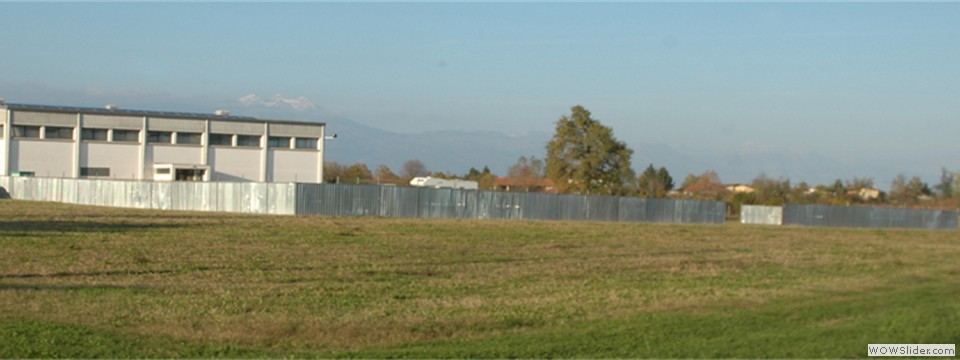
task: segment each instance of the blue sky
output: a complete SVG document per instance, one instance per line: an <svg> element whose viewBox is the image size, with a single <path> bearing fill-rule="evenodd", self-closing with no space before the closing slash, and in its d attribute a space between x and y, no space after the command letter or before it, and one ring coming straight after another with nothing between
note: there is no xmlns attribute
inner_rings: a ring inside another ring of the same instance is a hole
<svg viewBox="0 0 960 360"><path fill-rule="evenodd" d="M379 3L355 4L325 3L136 3L0 3L0 96L11 102L95 106L117 102L127 108L208 112L220 108L284 118L310 118L336 125L331 119L346 118L375 127L401 132L448 130L552 133L554 121L580 103L629 144L660 144L691 153L816 153L855 168L862 173L836 174L836 178L875 177L878 184L888 184L890 173L868 172L874 162L935 183L941 166L960 171L960 12L960 3ZM756 174L736 174L737 180L748 181Z"/></svg>

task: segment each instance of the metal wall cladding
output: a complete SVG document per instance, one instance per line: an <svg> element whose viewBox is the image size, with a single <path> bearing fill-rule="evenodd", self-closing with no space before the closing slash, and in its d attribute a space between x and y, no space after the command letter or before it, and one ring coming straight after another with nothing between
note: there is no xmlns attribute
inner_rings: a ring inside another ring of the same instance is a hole
<svg viewBox="0 0 960 360"><path fill-rule="evenodd" d="M586 196L587 220L604 221L619 221L619 204L620 198L612 196Z"/></svg>
<svg viewBox="0 0 960 360"><path fill-rule="evenodd" d="M608 196L592 196L425 188L367 185L228 182L163 182L44 178L0 177L0 184L12 198L129 208L194 211L341 216L362 216L483 219L622 221L720 223L724 221L724 203L707 201L627 198Z"/></svg>
<svg viewBox="0 0 960 360"><path fill-rule="evenodd" d="M269 214L295 214L296 202L294 184L272 183L179 182L162 182L107 180L53 178L7 177L0 177L0 182L12 198L26 200L47 201L111 207L168 210L234 212Z"/></svg>
<svg viewBox="0 0 960 360"><path fill-rule="evenodd" d="M619 203L619 221L629 222L642 221L646 220L646 199L642 198L622 198Z"/></svg>
<svg viewBox="0 0 960 360"><path fill-rule="evenodd" d="M530 220L555 220L560 219L560 196L555 194L533 193L515 193L520 201L517 206L520 218Z"/></svg>
<svg viewBox="0 0 960 360"><path fill-rule="evenodd" d="M725 222L726 210L726 203L719 201L705 201L681 199L644 199L645 207L643 214L644 219L640 221L676 223L702 223L721 224Z"/></svg>
<svg viewBox="0 0 960 360"><path fill-rule="evenodd" d="M553 220L688 222L699 223L723 223L725 219L725 203L713 201L626 198L628 197L564 195L537 193L505 192L365 185L329 184L297 184L296 189L296 213L301 215L359 216L484 219Z"/></svg>
<svg viewBox="0 0 960 360"><path fill-rule="evenodd" d="M389 186L383 186L381 189L381 209L379 215L385 217L404 217L408 218L417 217L419 213L418 204L419 204L420 188L416 188Z"/></svg>
<svg viewBox="0 0 960 360"><path fill-rule="evenodd" d="M380 198L380 191L379 187L371 185L333 185L338 187L337 196L337 215L344 216L379 216L381 203Z"/></svg>
<svg viewBox="0 0 960 360"><path fill-rule="evenodd" d="M958 211L901 209L897 208L883 208L852 206L847 207L820 205L785 205L783 212L783 225L791 225L825 227L854 227L877 228L916 228L936 230L956 230L958 226Z"/></svg>
<svg viewBox="0 0 960 360"><path fill-rule="evenodd" d="M783 225L783 207L777 206L744 205L743 205L741 205L740 222L743 224L774 225Z"/></svg>
<svg viewBox="0 0 960 360"><path fill-rule="evenodd" d="M588 220L587 200L585 196L580 196L562 195L558 200L558 205L559 207L558 212L559 220L571 220L575 221L580 220Z"/></svg>

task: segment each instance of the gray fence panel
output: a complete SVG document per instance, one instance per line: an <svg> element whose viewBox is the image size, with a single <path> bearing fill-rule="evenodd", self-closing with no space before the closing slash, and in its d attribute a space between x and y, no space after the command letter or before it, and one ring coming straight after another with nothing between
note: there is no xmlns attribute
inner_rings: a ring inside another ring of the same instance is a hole
<svg viewBox="0 0 960 360"><path fill-rule="evenodd" d="M612 196L586 196L587 206L587 219L594 221L619 221L619 198Z"/></svg>
<svg viewBox="0 0 960 360"><path fill-rule="evenodd" d="M848 207L817 205L791 205L784 206L783 225L791 225L828 227L900 228L912 228L954 230L958 227L958 216L956 211L929 210L922 210L891 208L879 208L852 206Z"/></svg>
<svg viewBox="0 0 960 360"><path fill-rule="evenodd" d="M726 219L726 203L721 201L708 201L684 200L684 218L679 222L688 223L715 224L723 224Z"/></svg>
<svg viewBox="0 0 960 360"><path fill-rule="evenodd" d="M244 193L243 196L243 203L244 207L241 212L248 213L267 213L269 201L269 192L266 183L242 183Z"/></svg>
<svg viewBox="0 0 960 360"><path fill-rule="evenodd" d="M243 203L244 199L244 190L243 183L235 182L223 182L216 185L218 189L216 198L215 200L219 211L232 212L243 212L244 207Z"/></svg>
<svg viewBox="0 0 960 360"><path fill-rule="evenodd" d="M129 201L130 208L146 209L150 208L152 194L152 184L148 182L136 182L131 181L122 183L126 186L124 190L130 194Z"/></svg>
<svg viewBox="0 0 960 360"><path fill-rule="evenodd" d="M318 184L296 184L297 209L296 212L299 215L337 215L335 214L330 214L323 211L326 203L321 195L325 186Z"/></svg>
<svg viewBox="0 0 960 360"><path fill-rule="evenodd" d="M520 215L522 219L535 220L557 220L559 217L559 195L540 193L519 193L521 198L520 202L522 205L520 209L521 213Z"/></svg>
<svg viewBox="0 0 960 360"><path fill-rule="evenodd" d="M632 222L645 221L646 215L646 199L629 197L624 197L619 199L618 221L627 222Z"/></svg>
<svg viewBox="0 0 960 360"><path fill-rule="evenodd" d="M171 182L167 183L144 181L51 178L28 178L0 177L0 181L5 189L11 189L11 197L24 200L51 201L86 205L128 208L197 211L216 211L285 214L294 214L296 202L294 184L234 183Z"/></svg>
<svg viewBox="0 0 960 360"><path fill-rule="evenodd" d="M93 205L97 206L101 205L101 199L103 190L101 186L102 182L85 180L79 180L75 182L76 196L76 203L84 205Z"/></svg>
<svg viewBox="0 0 960 360"><path fill-rule="evenodd" d="M338 214L341 216L377 216L380 214L381 198L380 200L381 192L379 187L374 185L333 185L337 187L338 205Z"/></svg>
<svg viewBox="0 0 960 360"><path fill-rule="evenodd" d="M505 217L502 219L512 219L521 220L526 219L524 209L525 211L526 206L525 202L527 198L526 194L521 192L503 192L505 193L498 194L500 210L500 214Z"/></svg>
<svg viewBox="0 0 960 360"><path fill-rule="evenodd" d="M0 177L0 183L14 199L71 202L90 205L171 210L241 212L246 213L320 215L500 219L628 221L693 222L723 222L725 208L723 202L705 202L685 200L622 198L603 196L559 195L552 194L420 188L362 185L225 182L198 183L42 178L22 178ZM947 216L931 216L913 220L919 223L941 223Z"/></svg>
<svg viewBox="0 0 960 360"><path fill-rule="evenodd" d="M208 187L202 185L206 185L202 183L185 182L170 183L170 205L172 210L189 211L209 211L209 203L207 200L210 196Z"/></svg>
<svg viewBox="0 0 960 360"><path fill-rule="evenodd" d="M481 216L485 215L487 217L480 217L487 219L522 219L522 193L500 192L486 191L479 192L478 206Z"/></svg>
<svg viewBox="0 0 960 360"><path fill-rule="evenodd" d="M267 184L269 199L267 213L269 214L286 215L296 215L296 184L292 183L273 183L271 184Z"/></svg>
<svg viewBox="0 0 960 360"><path fill-rule="evenodd" d="M558 202L559 206L558 213L558 220L587 220L588 218L587 212L588 206L586 197L579 195L560 195Z"/></svg>
<svg viewBox="0 0 960 360"><path fill-rule="evenodd" d="M675 222L675 220L678 217L676 213L678 207L677 205L678 201L670 201L663 199L645 199L646 211L646 217L644 221L653 222Z"/></svg>
<svg viewBox="0 0 960 360"><path fill-rule="evenodd" d="M773 225L782 225L783 221L783 208L779 206L741 205L740 222L744 224Z"/></svg>
<svg viewBox="0 0 960 360"><path fill-rule="evenodd" d="M452 198L455 203L455 217L462 219L473 219L477 217L478 190L453 189Z"/></svg>
<svg viewBox="0 0 960 360"><path fill-rule="evenodd" d="M45 183L44 179L17 178L13 178L14 186L13 186L15 198L26 200L39 201L60 201L58 199L44 197L47 192L41 185Z"/></svg>
<svg viewBox="0 0 960 360"><path fill-rule="evenodd" d="M381 202L379 215L385 217L401 217L414 218L418 216L418 207L420 192L419 188L388 186L383 186L380 188L381 196Z"/></svg>
<svg viewBox="0 0 960 360"><path fill-rule="evenodd" d="M427 218L454 218L456 215L456 203L453 197L453 189L432 189L422 188L420 194L418 205L418 217Z"/></svg>
<svg viewBox="0 0 960 360"><path fill-rule="evenodd" d="M86 205L105 206L115 206L124 202L120 201L115 201L115 198L123 196L117 196L114 181L77 180L78 196L80 191L85 191L87 196L87 201L82 204Z"/></svg>
<svg viewBox="0 0 960 360"><path fill-rule="evenodd" d="M478 191L476 197L475 212L476 218L481 219L496 219L495 214L492 214L494 207L493 203L494 199L494 192L486 191Z"/></svg>
<svg viewBox="0 0 960 360"><path fill-rule="evenodd" d="M73 179L59 179L61 180L58 198L60 202L76 204L80 203L79 202L79 191L82 186L81 180Z"/></svg>
<svg viewBox="0 0 960 360"><path fill-rule="evenodd" d="M641 221L675 223L690 223L721 224L725 222L725 214L726 206L724 202L716 201L683 200L667 199L644 199L645 205L645 210Z"/></svg>

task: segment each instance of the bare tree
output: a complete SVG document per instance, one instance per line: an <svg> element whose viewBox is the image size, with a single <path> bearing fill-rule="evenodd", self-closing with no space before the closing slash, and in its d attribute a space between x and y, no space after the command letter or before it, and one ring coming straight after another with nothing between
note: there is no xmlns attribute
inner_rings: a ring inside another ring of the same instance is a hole
<svg viewBox="0 0 960 360"><path fill-rule="evenodd" d="M430 174L425 165L421 161L417 160L410 160L405 162L403 166L403 170L401 172L401 178L408 180L418 177L428 176Z"/></svg>
<svg viewBox="0 0 960 360"><path fill-rule="evenodd" d="M534 187L540 183L544 176L544 162L534 156L529 157L521 156L518 160L516 164L512 165L508 170L507 177L514 181L518 188L517 190L529 191Z"/></svg>

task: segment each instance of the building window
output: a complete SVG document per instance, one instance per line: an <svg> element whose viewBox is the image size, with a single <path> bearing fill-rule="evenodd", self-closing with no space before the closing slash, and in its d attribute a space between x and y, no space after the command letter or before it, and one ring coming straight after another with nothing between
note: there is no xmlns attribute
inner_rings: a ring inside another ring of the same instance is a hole
<svg viewBox="0 0 960 360"><path fill-rule="evenodd" d="M209 134L209 145L232 146L232 134Z"/></svg>
<svg viewBox="0 0 960 360"><path fill-rule="evenodd" d="M261 137L256 135L237 135L237 146L248 147L260 147L261 145L260 143Z"/></svg>
<svg viewBox="0 0 960 360"><path fill-rule="evenodd" d="M310 149L315 150L317 149L318 139L316 138L296 138L295 147L297 149Z"/></svg>
<svg viewBox="0 0 960 360"><path fill-rule="evenodd" d="M73 128L69 127L56 127L47 126L45 129L45 139L66 139L73 140Z"/></svg>
<svg viewBox="0 0 960 360"><path fill-rule="evenodd" d="M110 168L90 167L80 167L80 177L110 177Z"/></svg>
<svg viewBox="0 0 960 360"><path fill-rule="evenodd" d="M281 137L269 136L268 139L268 148L290 148L290 137Z"/></svg>
<svg viewBox="0 0 960 360"><path fill-rule="evenodd" d="M125 130L113 129L112 132L112 142L139 142L139 130Z"/></svg>
<svg viewBox="0 0 960 360"><path fill-rule="evenodd" d="M12 127L13 133L13 137L20 138L40 138L40 126L28 126L18 125Z"/></svg>
<svg viewBox="0 0 960 360"><path fill-rule="evenodd" d="M156 170L156 174L160 174L162 175L169 174L171 173L171 169L169 168L157 168Z"/></svg>
<svg viewBox="0 0 960 360"><path fill-rule="evenodd" d="M195 133L177 132L177 141L176 139L177 144L190 144L199 145L201 142L201 133Z"/></svg>
<svg viewBox="0 0 960 360"><path fill-rule="evenodd" d="M82 128L81 131L81 139L91 141L107 141L107 135L108 129L104 129Z"/></svg>
<svg viewBox="0 0 960 360"><path fill-rule="evenodd" d="M147 143L161 143L172 144L172 132L166 131L149 131L147 135Z"/></svg>
<svg viewBox="0 0 960 360"><path fill-rule="evenodd" d="M4 134L4 125L2 124L0 124L0 139L3 139L5 135Z"/></svg>

